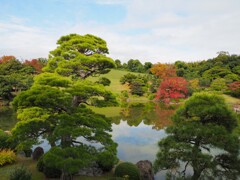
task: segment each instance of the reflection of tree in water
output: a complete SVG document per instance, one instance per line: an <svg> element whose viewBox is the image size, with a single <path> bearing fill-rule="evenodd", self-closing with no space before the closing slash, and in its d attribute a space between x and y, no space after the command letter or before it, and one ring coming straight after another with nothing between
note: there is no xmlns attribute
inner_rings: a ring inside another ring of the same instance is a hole
<svg viewBox="0 0 240 180"><path fill-rule="evenodd" d="M120 116L116 117L111 121L116 124L120 124L120 120L127 121L128 126L134 126L136 127L143 121L144 124L148 125L152 125L153 129L157 129L158 130L163 128L171 124L171 116L175 110L175 108L171 106L172 107L167 107L163 105L157 104L153 102L143 104L143 103L130 104L126 104L126 105L122 110Z"/></svg>

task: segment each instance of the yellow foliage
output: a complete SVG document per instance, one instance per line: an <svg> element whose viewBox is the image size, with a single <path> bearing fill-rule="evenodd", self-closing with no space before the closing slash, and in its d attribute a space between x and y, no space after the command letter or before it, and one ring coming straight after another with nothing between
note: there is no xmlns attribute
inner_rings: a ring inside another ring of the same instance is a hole
<svg viewBox="0 0 240 180"><path fill-rule="evenodd" d="M7 164L11 164L15 162L16 160L16 155L12 150L8 149L3 149L1 150L0 151L0 166L3 166Z"/></svg>

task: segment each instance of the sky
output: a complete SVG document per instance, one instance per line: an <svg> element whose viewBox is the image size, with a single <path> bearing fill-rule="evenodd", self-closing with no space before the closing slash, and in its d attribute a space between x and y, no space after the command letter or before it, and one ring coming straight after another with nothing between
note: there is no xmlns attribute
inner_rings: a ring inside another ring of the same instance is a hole
<svg viewBox="0 0 240 180"><path fill-rule="evenodd" d="M92 34L106 40L109 50L109 57L126 62L131 59L138 59L142 62L163 63L172 63L179 60L190 62L209 59L217 56L217 52L222 51L227 51L231 54L240 54L240 0L0 0L0 57L4 55L13 55L21 60L37 58L43 57L47 58L50 51L55 49L57 40L62 36L72 33L76 33L81 35Z"/></svg>

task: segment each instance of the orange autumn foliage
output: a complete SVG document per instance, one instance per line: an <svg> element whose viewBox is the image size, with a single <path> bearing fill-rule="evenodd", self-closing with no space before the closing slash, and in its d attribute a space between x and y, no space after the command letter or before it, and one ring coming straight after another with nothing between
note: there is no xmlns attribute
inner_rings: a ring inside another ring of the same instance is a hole
<svg viewBox="0 0 240 180"><path fill-rule="evenodd" d="M0 64L3 63L5 63L13 59L17 59L13 56L4 56L0 57Z"/></svg>
<svg viewBox="0 0 240 180"><path fill-rule="evenodd" d="M171 77L175 77L177 76L176 73L176 69L174 65L170 64L166 64L156 63L158 64L154 64L150 70L152 74L153 74L158 77L158 78L163 79Z"/></svg>
<svg viewBox="0 0 240 180"><path fill-rule="evenodd" d="M27 60L25 60L24 64L27 65L32 66L35 70L38 74L39 73L42 71L42 66L40 62L36 59L32 59L31 61Z"/></svg>

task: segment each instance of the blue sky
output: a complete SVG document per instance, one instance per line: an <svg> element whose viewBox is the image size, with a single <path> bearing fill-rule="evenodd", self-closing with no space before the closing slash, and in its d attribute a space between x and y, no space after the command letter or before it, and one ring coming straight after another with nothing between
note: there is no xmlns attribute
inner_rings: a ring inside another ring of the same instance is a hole
<svg viewBox="0 0 240 180"><path fill-rule="evenodd" d="M107 41L110 54L108 55L114 59L119 59L124 62L130 59L138 59L143 62L150 61L154 63L159 62L173 62L177 60L194 61L211 58L216 56L218 51L227 51L231 54L240 54L240 13L239 9L240 5L240 0L131 0L20 0L0 0L0 56L7 55L14 55L21 60L42 57L47 57L49 52L56 47L56 41L63 35L71 33L85 34L89 33L100 37Z"/></svg>

